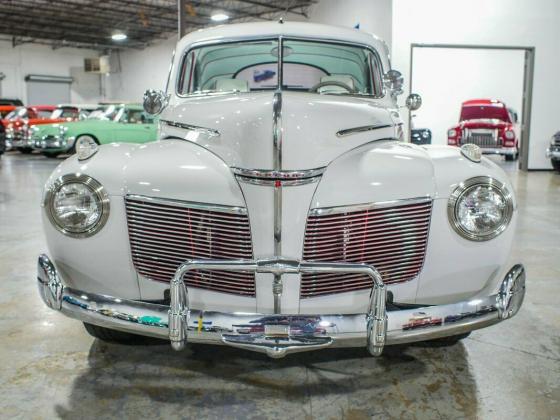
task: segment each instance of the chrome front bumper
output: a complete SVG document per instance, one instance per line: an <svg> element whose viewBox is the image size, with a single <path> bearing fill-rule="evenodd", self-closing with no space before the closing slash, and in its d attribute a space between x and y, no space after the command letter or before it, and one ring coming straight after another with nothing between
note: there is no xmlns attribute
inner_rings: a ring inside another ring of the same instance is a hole
<svg viewBox="0 0 560 420"><path fill-rule="evenodd" d="M8 140L9 141L12 148L28 148L32 147L32 142L26 137L21 138L21 137L14 139L13 137Z"/></svg>
<svg viewBox="0 0 560 420"><path fill-rule="evenodd" d="M48 151L59 151L63 152L71 149L74 144L75 138L73 137L66 138L62 136L56 136L48 135L41 138L33 137L32 144L33 148L37 150Z"/></svg>
<svg viewBox="0 0 560 420"><path fill-rule="evenodd" d="M481 152L484 154L497 154L507 156L513 156L518 152L516 148L514 147L509 148L505 147L492 148L488 147L480 147Z"/></svg>
<svg viewBox="0 0 560 420"><path fill-rule="evenodd" d="M180 266L171 282L171 306L123 299L81 291L63 286L54 265L46 255L40 255L38 262L38 283L40 294L46 305L72 318L112 329L170 340L174 349L181 350L187 342L228 345L265 353L276 359L290 353L333 347L366 347L373 356L381 355L384 345L398 344L428 340L455 335L492 325L514 316L522 305L525 292L525 272L522 265L515 265L502 281L499 293L483 298L449 304L401 310L385 310L386 290L377 271L371 266L359 264L327 264L280 260L240 261L190 261ZM252 271L280 274L299 272L360 272L370 276L373 284L369 310L364 314L322 314L318 315L234 313L200 311L189 307L188 292L182 280L183 274L192 269L210 269Z"/></svg>
<svg viewBox="0 0 560 420"><path fill-rule="evenodd" d="M546 149L546 157L550 159L560 160L560 147L559 149L558 146L555 148L550 148L550 147Z"/></svg>

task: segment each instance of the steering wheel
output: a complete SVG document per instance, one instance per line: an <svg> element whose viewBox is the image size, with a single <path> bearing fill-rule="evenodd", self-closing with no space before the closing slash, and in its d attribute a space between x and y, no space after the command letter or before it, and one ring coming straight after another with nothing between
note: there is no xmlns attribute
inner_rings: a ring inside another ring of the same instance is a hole
<svg viewBox="0 0 560 420"><path fill-rule="evenodd" d="M337 86L342 88L348 91L348 93L356 93L357 91L345 83L338 81L333 80L331 81L323 81L316 84L309 89L309 92L318 92L318 89L325 86Z"/></svg>

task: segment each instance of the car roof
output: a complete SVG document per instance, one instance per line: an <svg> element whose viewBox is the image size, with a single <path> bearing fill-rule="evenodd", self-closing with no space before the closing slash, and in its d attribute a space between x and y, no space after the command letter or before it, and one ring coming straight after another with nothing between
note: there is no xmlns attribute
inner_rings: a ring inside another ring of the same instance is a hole
<svg viewBox="0 0 560 420"><path fill-rule="evenodd" d="M257 22L234 24L220 25L191 32L181 39L178 44L178 50L183 51L192 44L202 42L215 42L220 41L271 37L282 36L291 37L312 38L320 40L329 40L368 45L387 55L389 51L386 43L374 34L352 28L330 25L302 22Z"/></svg>
<svg viewBox="0 0 560 420"><path fill-rule="evenodd" d="M99 105L97 104L68 104L62 103L64 104L58 104L57 107L60 108L68 108L87 109L94 109L99 107Z"/></svg>
<svg viewBox="0 0 560 420"><path fill-rule="evenodd" d="M32 109L36 111L46 110L49 111L55 110L58 107L54 105L34 105L32 106L27 106L28 109Z"/></svg>
<svg viewBox="0 0 560 420"><path fill-rule="evenodd" d="M495 99L472 99L470 100L465 101L461 104L464 106L488 106L505 107L505 105L502 101Z"/></svg>

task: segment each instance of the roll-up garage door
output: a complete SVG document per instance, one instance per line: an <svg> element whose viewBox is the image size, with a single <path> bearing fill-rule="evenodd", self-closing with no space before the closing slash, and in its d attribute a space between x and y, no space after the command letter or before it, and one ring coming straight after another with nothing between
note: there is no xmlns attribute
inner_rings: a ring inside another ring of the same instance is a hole
<svg viewBox="0 0 560 420"><path fill-rule="evenodd" d="M28 75L24 78L27 83L27 103L30 105L46 105L64 103L70 103L70 89L73 79L69 77L51 76L35 75Z"/></svg>

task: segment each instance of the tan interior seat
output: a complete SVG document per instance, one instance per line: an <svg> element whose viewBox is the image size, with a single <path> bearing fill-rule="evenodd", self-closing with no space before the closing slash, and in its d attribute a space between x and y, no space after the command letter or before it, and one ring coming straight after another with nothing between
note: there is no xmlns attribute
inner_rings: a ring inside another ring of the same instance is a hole
<svg viewBox="0 0 560 420"><path fill-rule="evenodd" d="M336 75L325 76L321 77L320 82L327 82L332 81L339 82L343 83L348 86L352 89L355 89L354 80L351 76L347 75ZM320 93L347 93L348 91L342 87L334 85L328 85L319 88L318 91Z"/></svg>

